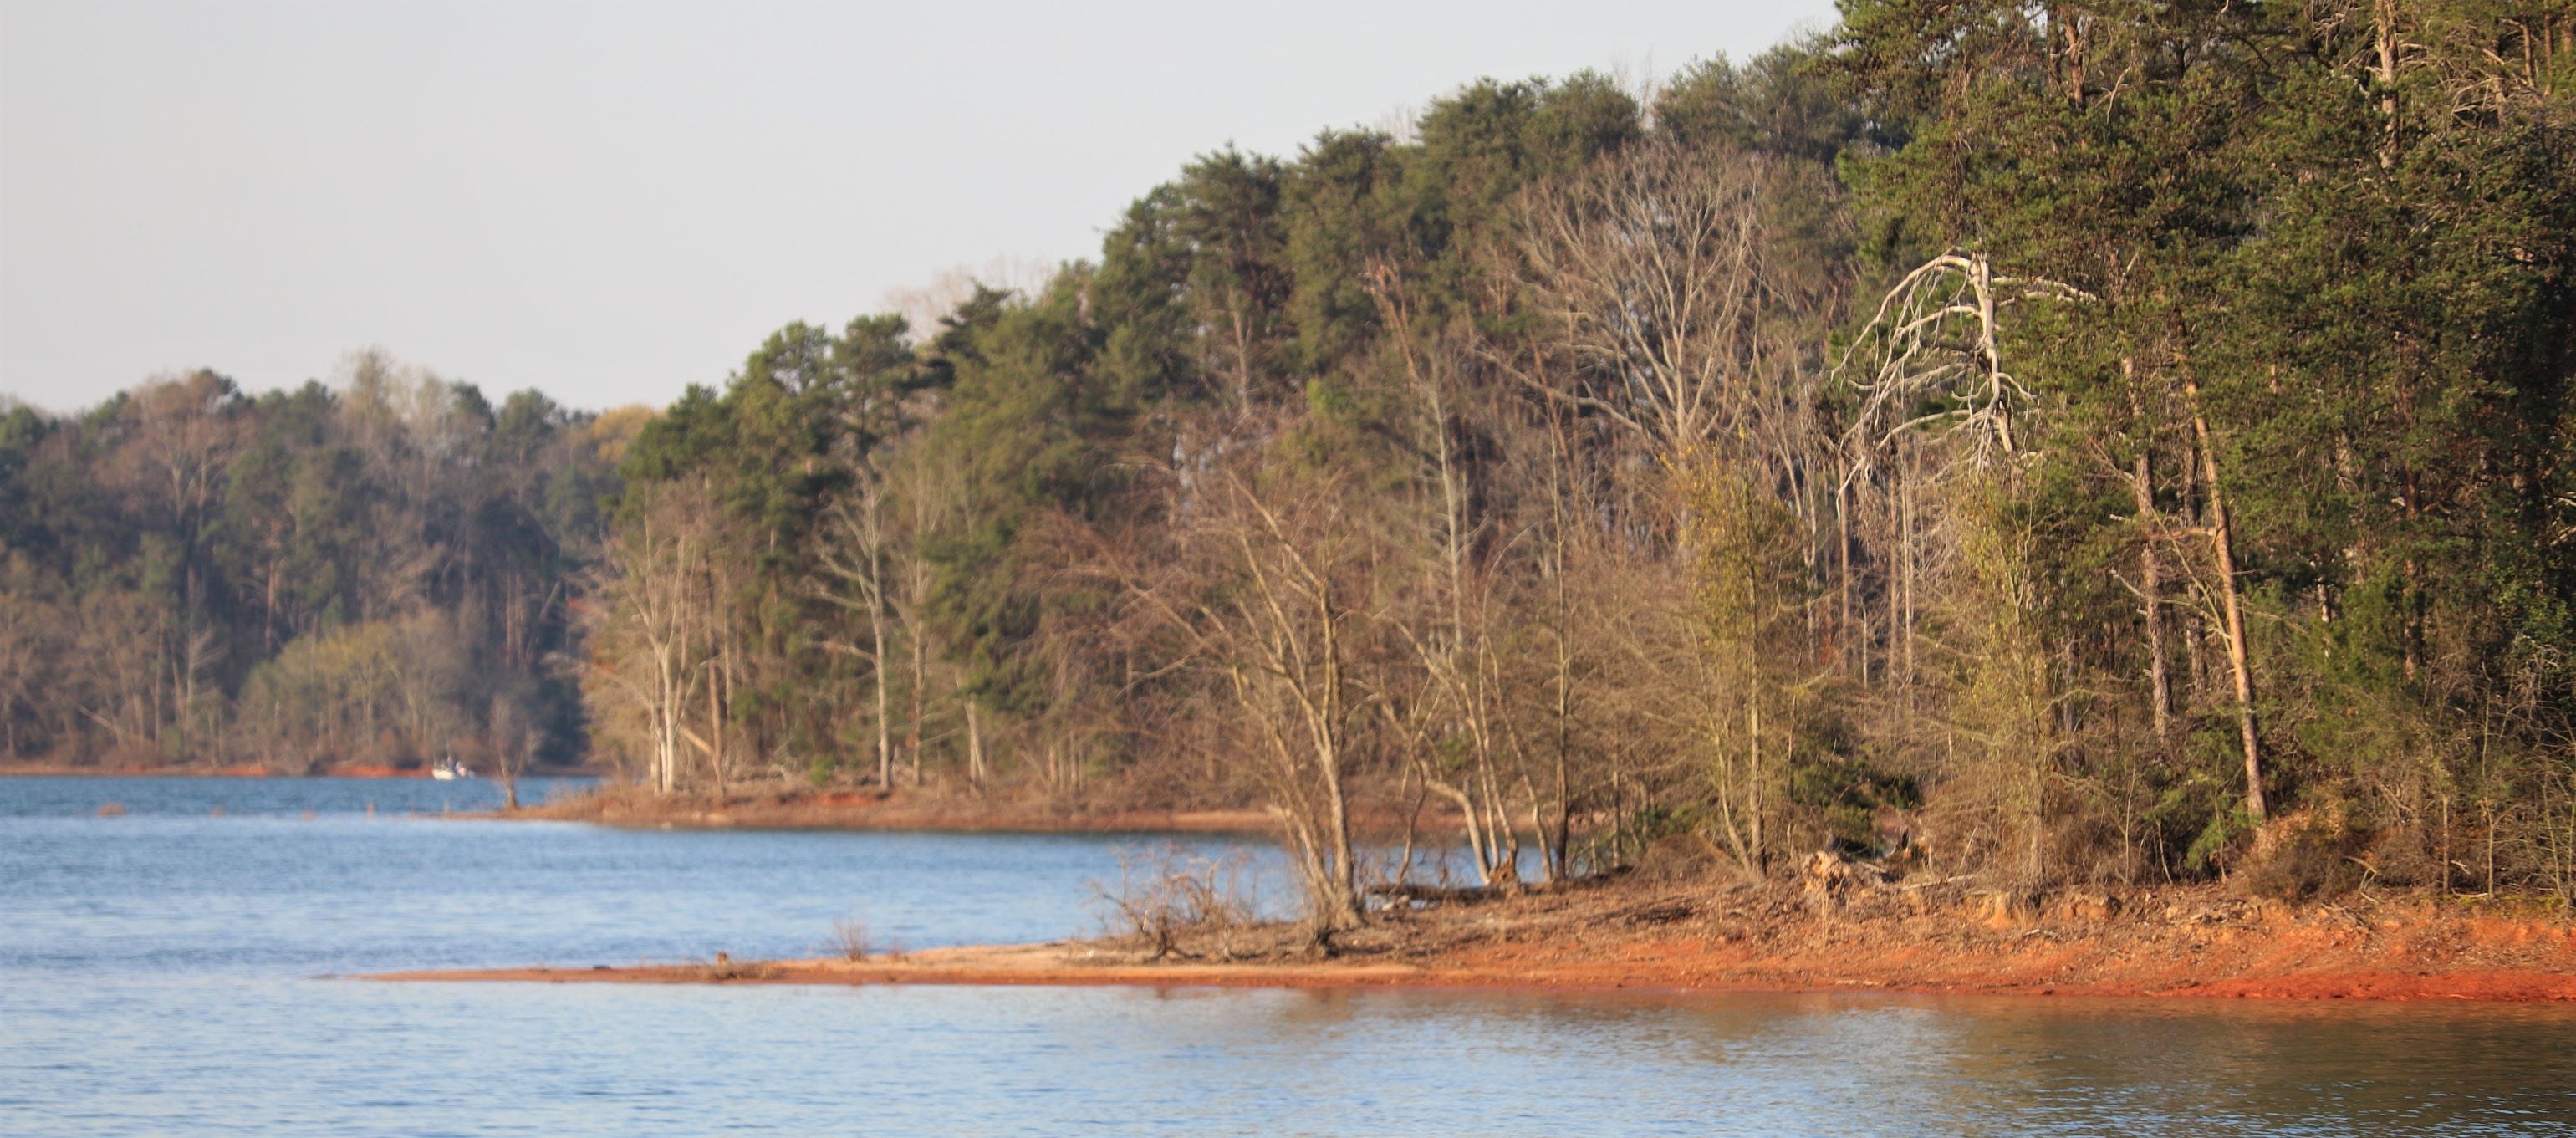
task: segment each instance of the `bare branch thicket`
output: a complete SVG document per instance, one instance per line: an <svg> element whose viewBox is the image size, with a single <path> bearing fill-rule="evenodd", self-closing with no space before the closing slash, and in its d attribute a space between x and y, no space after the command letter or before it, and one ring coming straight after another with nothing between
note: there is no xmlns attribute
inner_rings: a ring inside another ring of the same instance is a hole
<svg viewBox="0 0 2576 1138"><path fill-rule="evenodd" d="M864 459L854 464L854 491L829 503L814 559L824 578L811 583L813 593L830 604L863 615L869 642L864 647L837 640L826 640L826 649L866 660L869 668L878 783L891 788L893 777L892 716L890 706L887 619L892 605L888 562L892 552L888 536L886 477L873 463Z"/></svg>
<svg viewBox="0 0 2576 1138"><path fill-rule="evenodd" d="M831 951L843 960L852 963L864 962L880 952L881 946L872 934L868 922L862 917L851 916L834 919L827 943Z"/></svg>
<svg viewBox="0 0 2576 1138"><path fill-rule="evenodd" d="M1190 854L1169 845L1153 851L1131 851L1121 855L1118 884L1113 888L1095 882L1094 893L1108 910L1113 931L1137 943L1155 962L1182 955L1230 961L1239 953L1238 936L1254 927L1258 918L1245 881L1250 859L1240 850L1218 857Z"/></svg>
<svg viewBox="0 0 2576 1138"><path fill-rule="evenodd" d="M1552 325L1559 361L1531 361L1496 353L1495 362L1543 398L1606 417L1641 438L1659 463L1675 470L1714 448L1767 463L1803 448L1804 402L1781 389L1784 365L1800 350L1782 331L1815 304L1814 286L1775 265L1772 199L1787 177L1775 162L1753 154L1708 158L1671 144L1654 144L1577 180L1534 187L1522 204L1517 274Z"/></svg>
<svg viewBox="0 0 2576 1138"><path fill-rule="evenodd" d="M1834 370L1858 400L1838 440L1843 471L1835 494L1846 570L1839 602L1857 627L1861 652L1877 645L1891 737L1913 749L1933 780L1947 789L1924 823L1943 838L1939 856L2005 865L2023 879L2043 873L2050 838L2048 801L2056 786L2065 739L2053 661L2034 633L2027 529L1995 509L2032 452L2024 420L2038 398L2009 368L2002 348L2006 316L2027 304L2090 301L2089 294L2055 281L1997 273L1985 253L1950 251L1915 267L1886 292Z"/></svg>
<svg viewBox="0 0 2576 1138"><path fill-rule="evenodd" d="M1087 562L1119 583L1129 635L1156 641L1156 657L1191 675L1196 691L1228 702L1238 714L1223 725L1232 737L1211 760L1224 763L1258 786L1279 821L1311 927L1319 940L1358 923L1361 913L1349 780L1376 743L1366 671L1376 662L1378 572L1375 526L1348 513L1353 499L1326 474L1302 477L1280 474L1261 484L1228 470L1200 485L1187 520L1172 531L1172 548L1149 552L1103 546Z"/></svg>
<svg viewBox="0 0 2576 1138"><path fill-rule="evenodd" d="M1650 460L1629 478L1647 511L1645 532L1668 535L1668 554L1687 562L1691 588L1668 593L1691 649L1692 707L1672 709L1694 738L1714 805L1712 825L1748 873L1767 866L1766 833L1805 714L1831 666L1824 648L1832 634L1811 604L1832 566L1825 553L1826 490L1834 457L1819 429L1816 339L1839 305L1841 282L1803 269L1791 248L1804 234L1791 199L1815 189L1796 168L1757 154L1712 155L1654 143L1567 183L1532 190L1523 203L1516 276L1550 325L1548 343L1525 356L1489 349L1493 362L1548 403L1579 417L1616 424Z"/></svg>
<svg viewBox="0 0 2576 1138"><path fill-rule="evenodd" d="M1507 587L1500 561L1513 542L1493 532L1491 474L1462 454L1457 437L1470 429L1458 391L1461 353L1455 336L1420 328L1397 268L1383 259L1368 266L1366 286L1395 347L1420 415L1417 440L1425 523L1410 541L1423 561L1398 574L1410 601L1390 613L1387 625L1409 650L1413 667L1373 692L1381 718L1405 743L1408 775L1458 808L1479 885L1513 881L1518 878L1519 832L1511 820L1514 796L1525 793L1534 829L1544 841L1547 806L1526 773L1516 780L1499 768L1511 738L1495 624L1510 624L1513 609L1496 603L1495 592ZM1561 858L1545 858L1549 873L1560 868Z"/></svg>
<svg viewBox="0 0 2576 1138"><path fill-rule="evenodd" d="M710 601L715 596L713 553L724 539L716 508L701 485L683 482L657 491L634 526L622 528L607 548L590 590L592 664L584 681L614 713L603 734L640 737L649 755L648 774L657 793L675 793L683 777L684 742L708 747L687 722L701 692L710 690L715 637L711 631Z"/></svg>

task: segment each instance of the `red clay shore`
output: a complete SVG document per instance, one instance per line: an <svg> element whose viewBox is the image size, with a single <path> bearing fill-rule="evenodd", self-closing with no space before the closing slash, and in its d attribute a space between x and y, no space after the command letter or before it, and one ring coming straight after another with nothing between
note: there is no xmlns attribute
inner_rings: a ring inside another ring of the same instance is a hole
<svg viewBox="0 0 2576 1138"><path fill-rule="evenodd" d="M1806 966L1771 971L1717 954L1691 954L1688 965L1577 969L1491 965L1485 967L1355 963L1282 964L1070 963L1056 944L928 950L899 962L812 960L574 968L519 968L381 973L358 978L378 981L711 984L1232 987L1269 988L1411 988L1681 993L1869 991L1918 994L2245 998L2312 1000L2462 1000L2523 1003L2576 1003L2576 977L2546 973L2500 972L2419 975L2393 972L2319 972L2162 987L2129 983L2067 983L1983 974L1942 978L1832 975Z"/></svg>
<svg viewBox="0 0 2576 1138"><path fill-rule="evenodd" d="M1120 940L934 949L901 957L387 973L375 980L625 983L1104 985L1336 988L1412 987L1581 991L1724 992L1853 992L2576 1003L2576 931L2563 914L2499 915L2417 901L2297 906L2232 897L2215 888L2051 897L1881 886L1858 891L1786 884L1728 887L1623 881L1599 887L1539 892L1486 902L1397 911L1340 938L1330 959L1302 950L1288 931L1264 925L1184 941L1184 954L1155 961Z"/></svg>
<svg viewBox="0 0 2576 1138"><path fill-rule="evenodd" d="M586 822L631 829L874 830L981 832L1220 833L1269 833L1276 825L1270 813L1255 809L1067 809L1055 803L875 790L748 789L725 794L698 793L658 796L634 787L607 786L514 811L459 815L463 817Z"/></svg>

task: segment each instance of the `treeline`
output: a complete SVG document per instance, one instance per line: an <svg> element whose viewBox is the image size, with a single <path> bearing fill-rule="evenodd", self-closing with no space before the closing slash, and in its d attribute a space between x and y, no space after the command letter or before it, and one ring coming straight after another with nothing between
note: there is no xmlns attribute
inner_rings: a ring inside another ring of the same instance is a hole
<svg viewBox="0 0 2576 1138"><path fill-rule="evenodd" d="M0 417L0 746L10 758L118 766L247 762L303 771L344 763L413 766L449 755L491 771L580 758L587 741L571 638L579 572L596 553L622 441L646 412L609 418L564 410L532 390L494 405L479 391L369 352L351 357L338 384L246 397L229 379L207 371L147 383L77 415L56 418L19 405Z"/></svg>
<svg viewBox="0 0 2576 1138"><path fill-rule="evenodd" d="M2293 892L2358 880L2455 888L2569 887L2576 874L2576 766L2570 764L2569 354L2576 169L2569 118L2576 30L2565 4L2091 5L1856 1L1834 33L1741 64L1699 65L1644 98L1601 77L1473 85L1434 103L1404 135L1327 131L1291 160L1221 151L1136 202L1101 252L1028 296L981 291L928 330L885 317L780 331L723 392L695 391L638 438L598 603L590 686L603 734L661 788L783 773L1042 790L1069 801L1252 798L1279 809L1319 915L1351 920L1363 885L1350 817L1440 806L1464 820L1480 874L1513 876L1528 843L1548 876L1684 836L1759 874L1820 845L1900 852L2014 882L2172 879L2244 867Z"/></svg>
<svg viewBox="0 0 2576 1138"><path fill-rule="evenodd" d="M1473 84L1433 103L1403 132L1326 131L1289 160L1223 150L1137 200L1091 260L1023 293L979 288L926 328L890 315L780 330L720 389L696 389L640 429L622 458L594 574L562 576L579 631L592 745L663 792L764 780L925 785L1083 806L1260 802L1277 810L1323 928L1357 919L1367 881L1354 816L1461 820L1480 877L1558 876L1674 845L1761 875L1828 846L2024 885L2241 875L2286 894L2363 884L2576 893L2575 435L2566 406L2576 336L2576 11L2562 0L2181 4L1849 0L1839 28L1742 63L1703 63L1642 94L1600 76ZM164 613L190 587L133 570ZM160 617L161 673L185 638ZM429 607L480 614L458 586Z"/></svg>

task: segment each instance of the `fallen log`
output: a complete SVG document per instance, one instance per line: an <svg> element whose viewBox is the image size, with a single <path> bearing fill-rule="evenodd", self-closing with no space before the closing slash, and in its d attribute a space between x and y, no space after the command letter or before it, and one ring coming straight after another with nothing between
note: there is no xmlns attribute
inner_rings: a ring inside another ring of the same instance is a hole
<svg viewBox="0 0 2576 1138"><path fill-rule="evenodd" d="M1587 888L1603 884L1626 875L1631 867L1617 866L1595 873L1559 881L1529 883L1516 881L1476 886L1444 886L1402 882L1371 885L1363 891L1370 897L1430 904L1473 904L1520 896Z"/></svg>
<svg viewBox="0 0 2576 1138"><path fill-rule="evenodd" d="M1496 900L1530 891L1530 887L1516 884L1508 886L1490 885L1459 887L1426 885L1411 883L1389 883L1370 886L1366 891L1370 897L1434 904L1472 904Z"/></svg>

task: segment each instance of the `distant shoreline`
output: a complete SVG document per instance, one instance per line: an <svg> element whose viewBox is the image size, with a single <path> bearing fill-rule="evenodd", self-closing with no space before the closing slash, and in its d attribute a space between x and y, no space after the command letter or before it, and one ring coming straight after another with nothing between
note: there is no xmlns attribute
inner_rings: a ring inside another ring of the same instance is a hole
<svg viewBox="0 0 2576 1138"><path fill-rule="evenodd" d="M722 830L823 830L1048 833L1177 833L1275 835L1277 818L1267 809L1241 806L1155 807L1070 803L1042 798L983 797L969 792L788 787L772 783L739 788L724 796L701 792L662 796L632 786L607 784L512 811L481 811L458 817L583 822L628 829ZM1404 818L1389 811L1363 811L1353 818L1355 831L1364 836L1394 838L1403 834ZM1460 829L1454 814L1427 808L1417 827L1424 839L1453 836Z"/></svg>
<svg viewBox="0 0 2576 1138"><path fill-rule="evenodd" d="M174 778L366 779L371 780L433 779L427 767L412 769L365 765L343 765L308 774L280 772L256 763L219 767L130 767L108 768L36 763L0 764L0 778L31 777L113 779ZM549 768L522 773L521 779L604 777L602 772L584 768ZM497 778L482 776L469 781L499 783Z"/></svg>

